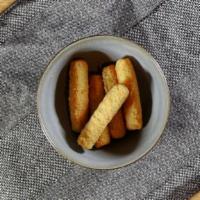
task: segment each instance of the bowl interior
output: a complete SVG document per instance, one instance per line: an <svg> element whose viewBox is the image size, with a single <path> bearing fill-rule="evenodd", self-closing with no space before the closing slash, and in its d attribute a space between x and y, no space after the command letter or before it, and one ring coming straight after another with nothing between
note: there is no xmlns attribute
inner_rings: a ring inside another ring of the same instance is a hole
<svg viewBox="0 0 200 200"><path fill-rule="evenodd" d="M118 38L106 36L98 36L81 40L70 45L60 52L49 65L44 74L41 80L38 92L38 107L40 122L43 130L47 138L57 151L65 157L77 163L88 167L100 169L110 169L126 165L140 158L152 148L159 138L164 128L167 119L169 107L169 91L164 77L157 63L150 54L137 45L130 41ZM129 57L132 61L136 70L139 86L143 112L144 128L140 131L129 131L124 139L117 140L113 140L111 144L99 150L82 150L77 144L76 140L78 135L71 130L68 107L68 77L69 63L72 59L79 58L83 58L89 63L90 73L101 73L102 68L106 65L122 57Z"/></svg>

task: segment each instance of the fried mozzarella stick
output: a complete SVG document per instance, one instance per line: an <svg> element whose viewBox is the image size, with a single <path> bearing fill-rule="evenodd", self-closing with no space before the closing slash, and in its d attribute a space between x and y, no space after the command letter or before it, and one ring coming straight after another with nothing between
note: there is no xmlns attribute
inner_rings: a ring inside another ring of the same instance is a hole
<svg viewBox="0 0 200 200"><path fill-rule="evenodd" d="M126 131L125 126L123 119L123 115L122 114L121 109L120 109L109 124L109 129L111 137L117 139L117 138L121 138L125 135ZM103 78L104 86L106 93L115 85L118 83L117 77L114 65L110 65L106 67L103 70L102 74Z"/></svg>
<svg viewBox="0 0 200 200"><path fill-rule="evenodd" d="M94 112L90 119L81 132L81 133L78 138L78 144L84 148L85 149L91 149L93 146L97 141L101 134L117 112L125 101L128 96L129 92L128 88L126 86L119 84L117 84L107 93L97 108Z"/></svg>
<svg viewBox="0 0 200 200"><path fill-rule="evenodd" d="M72 130L76 132L80 132L85 125L87 121L88 117L89 105L89 93L88 72L88 64L83 60L76 60L71 62L70 66L69 77L69 106L71 122L72 126Z"/></svg>
<svg viewBox="0 0 200 200"><path fill-rule="evenodd" d="M116 67L115 67L117 75L118 81L121 85L122 84L126 85L129 90L129 96L126 101L123 107L125 116L126 124L127 129L132 130L142 129L142 112L140 100L139 90L136 76L134 68L130 60L131 59L125 58L123 59L119 59L116 63Z"/></svg>
<svg viewBox="0 0 200 200"><path fill-rule="evenodd" d="M101 75L91 75L89 79L89 106L90 114L92 115L94 111L95 111L99 104L102 100L103 99L105 94L104 92L104 88L103 81ZM101 148L101 147L106 145L110 143L110 139L109 130L107 126L101 134L95 145L96 148Z"/></svg>

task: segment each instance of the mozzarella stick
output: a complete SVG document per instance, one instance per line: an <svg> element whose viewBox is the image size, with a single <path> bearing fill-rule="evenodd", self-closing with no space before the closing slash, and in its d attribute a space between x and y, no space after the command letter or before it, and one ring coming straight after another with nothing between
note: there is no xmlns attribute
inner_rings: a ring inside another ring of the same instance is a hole
<svg viewBox="0 0 200 200"><path fill-rule="evenodd" d="M81 132L78 138L78 144L83 147L81 148L87 149L91 149L97 141L101 134L117 112L125 101L128 96L129 92L129 91L126 86L120 84L116 84L118 85L113 86L111 90L106 94L103 100L102 100L97 108Z"/></svg>
<svg viewBox="0 0 200 200"><path fill-rule="evenodd" d="M123 107L127 129L132 130L138 130L142 128L142 112L140 100L139 90L136 76L134 68L130 59L126 58L122 59L119 59L116 63L116 67L115 67L117 75L118 81L120 83L126 85L129 90L129 96L126 101Z"/></svg>
<svg viewBox="0 0 200 200"><path fill-rule="evenodd" d="M122 114L121 109L120 109L109 124L109 130L111 137L117 139L117 138L121 138L125 135L126 131L125 126L123 119L123 115ZM117 77L114 65L110 65L106 67L103 70L102 74L103 78L104 86L106 93L115 85L118 83Z"/></svg>
<svg viewBox="0 0 200 200"><path fill-rule="evenodd" d="M102 100L103 99L105 94L104 92L104 88L103 81L101 75L91 75L89 79L89 106L90 114L92 115L94 111L95 111L99 104ZM106 145L110 143L110 139L109 130L107 126L101 134L95 145L96 148L101 148L101 147Z"/></svg>
<svg viewBox="0 0 200 200"><path fill-rule="evenodd" d="M88 64L83 60L76 60L71 62L70 66L69 77L69 106L72 129L72 130L76 132L80 132L84 126L87 121L88 117L89 107L89 94L88 73Z"/></svg>

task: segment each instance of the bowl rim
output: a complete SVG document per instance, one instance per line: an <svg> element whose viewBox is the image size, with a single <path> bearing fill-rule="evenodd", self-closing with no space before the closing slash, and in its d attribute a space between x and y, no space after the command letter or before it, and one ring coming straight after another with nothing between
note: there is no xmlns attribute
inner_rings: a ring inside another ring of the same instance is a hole
<svg viewBox="0 0 200 200"><path fill-rule="evenodd" d="M76 40L70 43L58 51L49 61L44 69L38 82L38 87L36 97L37 111L40 125L43 133L51 145L56 151L56 152L64 158L74 163L86 168L102 170L111 170L116 169L127 166L138 161L148 154L158 143L159 142L162 135L167 124L169 116L171 104L170 99L171 99L170 95L170 91L167 82L166 78L163 71L158 63L150 53L140 45L133 41L129 39L120 37L119 36L105 35L92 35L94 36L84 37ZM44 121L40 111L40 104L41 88L49 71L52 67L51 63L68 48L73 47L73 45L77 45L78 43L90 40L92 39L94 40L97 39L109 39L116 40L120 42L128 42L130 46L135 47L137 47L139 51L143 52L154 63L155 70L157 70L161 78L166 90L166 97L167 95L166 104L166 110L164 120L160 129L160 133L159 136L155 142L147 149L136 159L135 160L131 160L122 164L114 165L116 166L107 167L91 166L68 157L67 155L63 155L63 154L57 147L54 142L48 134L48 129L43 122Z"/></svg>

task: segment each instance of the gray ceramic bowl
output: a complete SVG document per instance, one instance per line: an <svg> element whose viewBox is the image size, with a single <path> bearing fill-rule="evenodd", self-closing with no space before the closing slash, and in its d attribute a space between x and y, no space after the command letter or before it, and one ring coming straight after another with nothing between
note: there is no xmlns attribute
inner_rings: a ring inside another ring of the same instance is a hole
<svg viewBox="0 0 200 200"><path fill-rule="evenodd" d="M59 154L72 161L86 167L98 169L111 169L121 167L131 163L137 160L150 151L153 146L157 143L163 131L166 124L169 112L169 91L166 80L160 67L153 57L142 48L133 42L125 39L111 36L95 36L80 40L71 44L58 53L49 64L41 79L39 86L37 98L38 110L39 118L43 132L51 144ZM76 144L77 134L71 131L68 110L67 92L68 90L68 68L70 60L77 58L83 58L87 60L89 64L91 72L99 71L102 66L110 62L126 56L131 58L136 68L141 96L144 121L144 128L140 131L136 131L127 133L126 137L120 140L113 141L111 145L99 150L90 150L84 151Z"/></svg>

